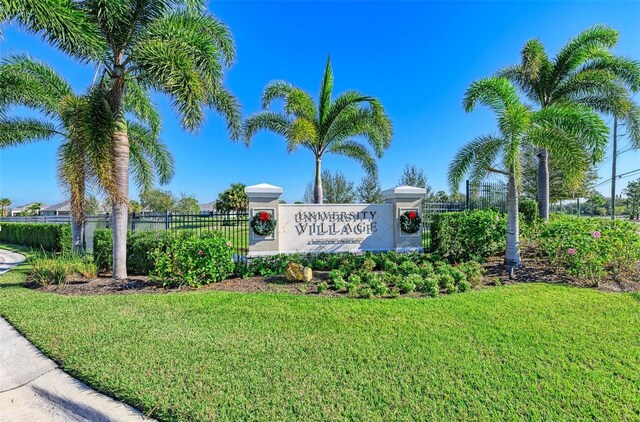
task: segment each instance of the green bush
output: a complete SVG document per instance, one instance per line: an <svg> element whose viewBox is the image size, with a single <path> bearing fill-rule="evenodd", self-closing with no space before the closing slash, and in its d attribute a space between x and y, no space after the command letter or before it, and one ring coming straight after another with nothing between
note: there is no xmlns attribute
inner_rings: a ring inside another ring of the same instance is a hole
<svg viewBox="0 0 640 422"><path fill-rule="evenodd" d="M538 218L538 204L536 200L524 197L521 197L518 204L519 214L523 222L528 225L534 223Z"/></svg>
<svg viewBox="0 0 640 422"><path fill-rule="evenodd" d="M321 282L317 284L317 289L318 293L323 293L327 291L328 289L328 284L325 282Z"/></svg>
<svg viewBox="0 0 640 422"><path fill-rule="evenodd" d="M166 243L171 233L167 231L141 231L139 232L129 232L127 242L127 267L129 272L133 274L144 275L148 275L153 269L155 265L151 252L157 247Z"/></svg>
<svg viewBox="0 0 640 422"><path fill-rule="evenodd" d="M596 284L609 276L616 281L623 274L629 274L633 278L637 278L640 261L640 225L625 221L595 218L563 216L553 217L547 224L542 225L540 234L537 242L549 258L552 265L557 268L563 268L572 275L591 284Z"/></svg>
<svg viewBox="0 0 640 422"><path fill-rule="evenodd" d="M419 269L418 265L411 261L403 261L397 268L397 272L398 274L403 276L407 276L410 274L418 273Z"/></svg>
<svg viewBox="0 0 640 422"><path fill-rule="evenodd" d="M97 273L97 268L94 262L88 257L68 254L59 256L55 256L44 254L39 254L30 259L31 267L28 274L29 280L34 282L42 286L50 284L64 284L72 277L80 277L91 278L96 277Z"/></svg>
<svg viewBox="0 0 640 422"><path fill-rule="evenodd" d="M234 269L233 248L221 234L214 232L208 232L199 237L173 234L166 237L166 242L152 251L151 255L155 263L155 267L150 273L152 280L160 282L166 286L180 286L185 285L193 287L198 287L203 285L220 281L231 275Z"/></svg>
<svg viewBox="0 0 640 422"><path fill-rule="evenodd" d="M388 290L388 288L383 278L380 274L372 274L366 281L366 283L370 288L374 295L378 296L382 296L386 294Z"/></svg>
<svg viewBox="0 0 640 422"><path fill-rule="evenodd" d="M480 264L474 261L469 261L461 264L456 267L459 271L463 272L466 276L467 281L469 282L471 286L476 287L482 285L483 279L484 270Z"/></svg>
<svg viewBox="0 0 640 422"><path fill-rule="evenodd" d="M420 274L414 273L415 274L410 274L405 277L398 287L402 293L409 293L415 290L417 286L423 286L423 279Z"/></svg>
<svg viewBox="0 0 640 422"><path fill-rule="evenodd" d="M424 278L419 290L420 292L425 294L425 295L433 297L437 296L439 292L439 288L438 281L435 277L427 277L429 278Z"/></svg>
<svg viewBox="0 0 640 422"><path fill-rule="evenodd" d="M112 251L113 247L112 240L112 233L111 229L99 229L94 231L93 244L93 251L94 261L99 271L110 271L112 267Z"/></svg>
<svg viewBox="0 0 640 422"><path fill-rule="evenodd" d="M154 261L150 254L155 248L166 243L172 232L164 231L142 231L138 232L128 232L127 241L127 269L128 273L138 275L148 275L154 267ZM100 271L110 271L112 267L112 250L113 246L111 229L99 229L94 232L93 247L94 260L97 266ZM189 237L196 235L191 231L182 231Z"/></svg>
<svg viewBox="0 0 640 422"><path fill-rule="evenodd" d="M72 241L70 224L52 223L3 223L0 223L0 242L27 246L46 251L51 252L67 253L71 251Z"/></svg>
<svg viewBox="0 0 640 422"><path fill-rule="evenodd" d="M432 249L434 253L443 257L452 262L462 262L474 260L483 261L488 257L503 251L505 247L506 217L493 211L485 210L433 214L430 228Z"/></svg>

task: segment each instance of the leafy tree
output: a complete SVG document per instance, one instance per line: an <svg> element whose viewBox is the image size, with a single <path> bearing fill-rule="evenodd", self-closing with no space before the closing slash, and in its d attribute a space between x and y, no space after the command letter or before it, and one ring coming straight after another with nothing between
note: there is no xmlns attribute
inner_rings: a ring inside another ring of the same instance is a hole
<svg viewBox="0 0 640 422"><path fill-rule="evenodd" d="M423 170L415 165L406 165L399 181L399 186L410 186L422 188L426 189L426 196L431 196L431 187L427 183L427 178Z"/></svg>
<svg viewBox="0 0 640 422"><path fill-rule="evenodd" d="M444 203L449 201L449 197L446 193L445 191L439 191L435 193L432 198L437 202Z"/></svg>
<svg viewBox="0 0 640 422"><path fill-rule="evenodd" d="M607 211L606 212L606 207L608 203L607 199L599 192L593 191L589 196L585 204L587 208L591 215L598 215L602 216L606 215Z"/></svg>
<svg viewBox="0 0 640 422"><path fill-rule="evenodd" d="M640 219L640 178L639 180L629 182L627 186L623 191L623 193L627 198L627 207L630 219Z"/></svg>
<svg viewBox="0 0 640 422"><path fill-rule="evenodd" d="M508 179L508 201L505 265L513 276L513 269L521 265L519 242L519 224L518 209L521 186L523 161L522 150L524 145L530 144L551 149L555 152L558 144L564 148L571 147L574 158L578 163L588 158L581 142L565 142L569 134L577 133L582 138L593 140L607 134L607 127L593 111L585 107L554 105L534 112L521 102L515 88L507 79L493 77L474 82L466 92L463 105L467 112L472 111L478 103L487 106L497 114L499 135L484 135L475 139L458 151L450 167L448 176L452 191L456 192L465 175L469 173L472 183L479 183L490 173L501 175Z"/></svg>
<svg viewBox="0 0 640 422"><path fill-rule="evenodd" d="M43 205L41 202L36 202L31 204L28 207L17 215L21 216L33 216L38 215Z"/></svg>
<svg viewBox="0 0 640 422"><path fill-rule="evenodd" d="M152 189L144 190L140 195L141 208L150 210L154 212L162 212L173 211L176 207L177 200L173 194L168 190Z"/></svg>
<svg viewBox="0 0 640 422"><path fill-rule="evenodd" d="M1 198L0 200L0 204L1 216L6 216L8 212L8 207L10 207L12 203L12 201L8 198Z"/></svg>
<svg viewBox="0 0 640 422"><path fill-rule="evenodd" d="M69 196L71 207L73 251L78 253L82 247L82 231L86 213L87 191L92 188L109 193L114 193L111 153L112 147L111 138L94 136L92 131L96 123L96 116L103 116L95 110L104 109L105 104L100 85L91 87L85 95L76 95L68 82L47 65L24 55L13 55L0 62L0 135L0 149L34 141L61 138L61 144L58 150L58 178ZM166 183L173 176L173 159L162 142L145 125L146 116L141 116L140 120L131 118L127 127L131 152L129 159L136 184L144 188L151 186L157 175L160 183ZM13 105L25 106L42 114L41 118L14 117L7 114L7 108ZM158 114L146 97L149 107L147 111L148 115ZM133 113L136 109L127 104L125 109Z"/></svg>
<svg viewBox="0 0 640 422"><path fill-rule="evenodd" d="M148 100L147 91L151 89L169 95L185 129L195 131L204 121L204 107L211 107L226 118L231 137L239 138L241 119L238 102L224 86L223 71L235 61L235 48L230 31L222 22L207 12L203 0L118 0L100 1L76 0L54 1L30 0L26 1L3 1L3 9L0 18L16 21L30 32L38 33L51 44L83 62L92 61L99 65L102 72L102 103L107 105L93 115L92 133L95 138L110 138L113 189L109 191L113 206L113 279L126 279L126 244L128 217L130 135L125 113L127 103L139 119L152 121L148 128L152 137L156 137L160 127L160 118Z"/></svg>
<svg viewBox="0 0 640 422"><path fill-rule="evenodd" d="M132 213L141 213L143 210L143 208L139 202L135 200L130 200L129 203L129 208Z"/></svg>
<svg viewBox="0 0 640 422"><path fill-rule="evenodd" d="M174 209L175 212L185 214L199 214L200 209L199 203L195 197L187 195L182 193L180 198L176 202Z"/></svg>
<svg viewBox="0 0 640 422"><path fill-rule="evenodd" d="M349 182L343 174L339 172L332 174L329 170L324 170L322 174L322 184L324 197L323 202L331 204L347 204L355 202L357 197L357 193L353 182ZM307 186L304 197L305 201L308 203L312 202L315 198L314 191L314 185L310 182Z"/></svg>
<svg viewBox="0 0 640 422"><path fill-rule="evenodd" d="M520 88L525 95L542 109L550 106L576 104L590 107L599 112L616 115L624 121L636 146L640 148L640 108L630 100L628 89L635 91L640 87L640 62L614 55L609 51L617 44L618 34L614 29L605 26L597 25L582 32L563 47L553 59L549 58L542 43L537 39L529 40L524 46L521 53L521 63L501 70L498 74L509 79ZM547 219L549 214L550 182L549 159L549 150L542 146L538 152L538 203L540 216ZM590 150L592 161L596 162L602 160L603 152L594 148L586 139L585 149ZM553 157L559 161L572 160L568 154L557 154ZM575 133L568 133L567 142L574 143ZM588 171L586 162L582 172ZM574 182L580 181L574 178Z"/></svg>
<svg viewBox="0 0 640 422"><path fill-rule="evenodd" d="M390 145L392 136L392 125L379 100L362 94L356 91L347 91L332 101L333 75L330 60L328 58L322 83L317 106L310 94L284 81L273 81L266 86L262 98L262 105L265 110L252 115L244 123L245 142L249 143L257 131L263 129L272 131L285 137L287 151L292 152L301 146L310 150L315 157L314 203L322 203L324 197L321 164L322 158L328 153L346 156L358 161L368 173L374 174L378 171L375 159L364 145L356 141L356 137L363 137L367 140L375 155L379 158ZM284 100L284 113L266 110L276 98Z"/></svg>
<svg viewBox="0 0 640 422"><path fill-rule="evenodd" d="M245 192L246 185L239 183L232 183L230 187L219 194L215 204L216 210L224 212L245 212L248 208L248 197Z"/></svg>
<svg viewBox="0 0 640 422"><path fill-rule="evenodd" d="M97 198L93 195L88 195L85 200L84 207L84 213L87 215L93 215L98 214L98 213L100 209L100 204Z"/></svg>
<svg viewBox="0 0 640 422"><path fill-rule="evenodd" d="M377 175L370 174L364 176L360 184L357 188L357 197L359 202L367 204L383 203L384 201L380 184Z"/></svg>
<svg viewBox="0 0 640 422"><path fill-rule="evenodd" d="M548 165L549 173L549 200L553 203L564 200L583 197L587 197L598 177L594 164L590 163L588 169L583 175L577 185L570 182L565 175L565 171L562 160L554 160L554 154L550 152ZM523 148L523 174L522 193L528 197L534 199L538 199L538 181L537 177L538 169L538 148L532 145L528 145Z"/></svg>

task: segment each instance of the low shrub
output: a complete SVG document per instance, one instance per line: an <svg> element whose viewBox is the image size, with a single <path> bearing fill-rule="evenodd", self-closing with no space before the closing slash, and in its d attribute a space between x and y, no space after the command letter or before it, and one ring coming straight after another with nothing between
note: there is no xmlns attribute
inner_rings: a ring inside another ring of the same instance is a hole
<svg viewBox="0 0 640 422"><path fill-rule="evenodd" d="M474 261L470 261L461 264L456 267L459 271L463 272L466 276L466 280L470 283L471 286L476 287L482 285L483 279L484 270L480 264Z"/></svg>
<svg viewBox="0 0 640 422"><path fill-rule="evenodd" d="M358 285L362 283L362 280L360 276L356 274L352 274L348 276L347 281L347 282L351 284Z"/></svg>
<svg viewBox="0 0 640 422"><path fill-rule="evenodd" d="M505 250L506 217L496 212L487 210L470 211L433 214L430 228L432 252L445 258L450 262L462 262L474 260L483 261L488 257Z"/></svg>
<svg viewBox="0 0 640 422"><path fill-rule="evenodd" d="M70 278L79 276L87 278L92 278L97 276L97 267L90 257L67 254L61 256L57 256L44 254L39 254L30 259L31 267L28 276L30 281L34 282L42 286L52 284L63 284L69 281Z"/></svg>
<svg viewBox="0 0 640 422"><path fill-rule="evenodd" d="M328 284L325 282L321 282L317 284L317 289L318 293L323 293L327 291L328 289Z"/></svg>
<svg viewBox="0 0 640 422"><path fill-rule="evenodd" d="M518 205L519 214L522 220L525 224L529 225L533 223L538 219L538 204L536 200L530 198L524 197L520 197Z"/></svg>
<svg viewBox="0 0 640 422"><path fill-rule="evenodd" d="M542 225L537 243L547 256L554 267L564 269L570 274L591 284L596 284L606 278L621 280L621 276L626 274L633 278L639 276L640 252L640 226L627 221L583 217L555 216L546 224Z"/></svg>
<svg viewBox="0 0 640 422"><path fill-rule="evenodd" d="M388 290L387 284L385 282L381 274L374 274L365 281L370 288L375 296L382 296L386 294Z"/></svg>
<svg viewBox="0 0 640 422"><path fill-rule="evenodd" d="M0 242L27 246L44 251L61 253L65 254L70 252L72 244L71 229L71 225L66 223L6 223L0 223Z"/></svg>
<svg viewBox="0 0 640 422"><path fill-rule="evenodd" d="M402 282L397 286L400 289L401 293L409 293L413 292L416 288L416 286L422 286L423 282L423 278L418 273L410 274L403 278Z"/></svg>
<svg viewBox="0 0 640 422"><path fill-rule="evenodd" d="M153 250L166 244L169 240L169 236L177 236L192 237L196 235L195 232L189 231L171 232L167 231L139 231L135 232L128 232L127 239L127 269L128 273L136 275L147 275L151 272L155 265L154 260L150 254ZM100 271L110 271L112 268L112 252L113 246L111 229L99 229L94 232L93 247L94 260L97 266Z"/></svg>
<svg viewBox="0 0 640 422"><path fill-rule="evenodd" d="M417 264L412 261L403 261L397 268L397 272L399 275L406 276L417 273L419 272L419 268Z"/></svg>
<svg viewBox="0 0 640 422"><path fill-rule="evenodd" d="M155 263L155 267L150 273L152 280L160 282L166 286L180 286L185 285L193 287L198 287L203 285L220 281L231 275L234 269L233 248L221 234L214 232L206 232L199 237L173 234L166 237L166 242L150 253Z"/></svg>
<svg viewBox="0 0 640 422"><path fill-rule="evenodd" d="M437 296L439 292L439 288L438 281L435 277L429 277L427 278L423 278L423 280L419 290L420 292L425 294L425 295L433 297Z"/></svg>

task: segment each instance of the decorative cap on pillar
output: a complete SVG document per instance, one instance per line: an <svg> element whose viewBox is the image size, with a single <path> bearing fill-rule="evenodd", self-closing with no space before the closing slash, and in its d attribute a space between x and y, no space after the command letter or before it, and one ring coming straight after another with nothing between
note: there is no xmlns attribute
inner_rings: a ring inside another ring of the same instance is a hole
<svg viewBox="0 0 640 422"><path fill-rule="evenodd" d="M283 188L264 183L259 184L245 187L245 192L249 198L262 199L273 198L277 198L283 194Z"/></svg>
<svg viewBox="0 0 640 422"><path fill-rule="evenodd" d="M393 199L406 200L413 200L423 198L426 194L426 189L417 187L409 186L399 186L394 188L383 191L382 194L385 200Z"/></svg>

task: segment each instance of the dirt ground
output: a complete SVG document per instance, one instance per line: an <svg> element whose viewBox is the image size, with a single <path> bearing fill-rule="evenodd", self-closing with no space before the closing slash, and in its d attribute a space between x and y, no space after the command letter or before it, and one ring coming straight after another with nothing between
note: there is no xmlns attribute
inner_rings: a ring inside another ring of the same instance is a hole
<svg viewBox="0 0 640 422"><path fill-rule="evenodd" d="M86 295L145 294L164 294L176 292L195 291L207 291L211 290L222 291L309 294L318 295L317 288L317 283L328 279L328 273L324 271L315 271L313 281L306 283L288 282L283 276L269 277L233 278L198 288L184 287L165 287L160 284L152 282L149 277L141 276L134 276L126 281L115 282L110 278L110 274L105 274L93 279L87 279L79 278L71 281L66 284L41 286L29 283L28 287L41 291L73 296ZM573 284L609 292L640 291L640 280L629 278L620 283L613 280L602 282L597 286L591 286L578 282L568 274L557 271L549 266L545 259L536 256L531 249L524 249L522 255L523 266L515 271L515 279L510 279L504 266L502 256L491 257L483 266L486 272L484 276L484 288L489 288L494 284L496 279L500 279L501 284L508 284L532 282L539 282ZM320 294L324 296L344 296L344 294L330 291Z"/></svg>

